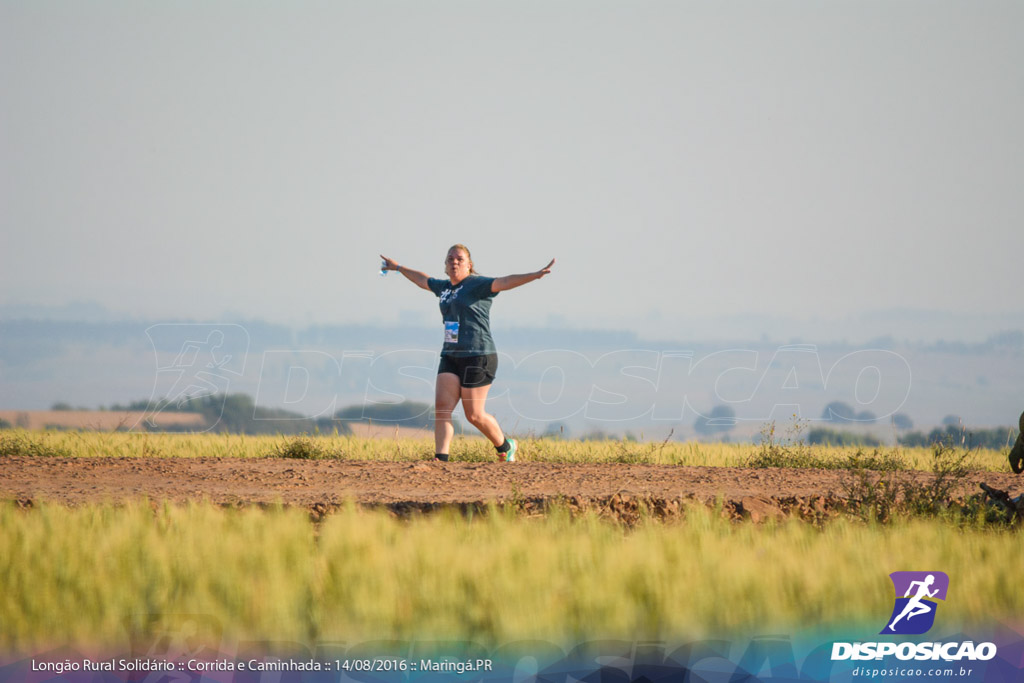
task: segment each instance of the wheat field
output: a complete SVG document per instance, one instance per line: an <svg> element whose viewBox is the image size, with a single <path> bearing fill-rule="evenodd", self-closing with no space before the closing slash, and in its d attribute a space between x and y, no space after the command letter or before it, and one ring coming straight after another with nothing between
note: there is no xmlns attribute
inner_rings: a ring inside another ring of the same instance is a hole
<svg viewBox="0 0 1024 683"><path fill-rule="evenodd" d="M0 505L0 575L6 579L0 599L0 649L22 649L59 644L94 648L124 641L130 628L161 628L162 620L182 614L206 615L238 640L281 640L306 643L383 639L463 639L489 646L526 638L567 642L598 638L674 640L746 632L782 632L809 624L825 629L861 624L878 629L893 605L889 571L913 569L946 571L956 592L943 608L943 623L968 626L994 620L1018 620L1024 612L1024 593L1016 587L1024 550L1019 532L957 528L935 521L907 521L885 527L839 520L820 528L797 522L763 525L731 523L703 506L689 509L683 521L670 524L648 522L630 530L592 516L574 518L559 509L542 518L525 518L500 510L471 519L444 513L405 520L351 506L315 524L301 511L290 509L225 509L202 503L179 505L137 503L75 507L43 505L26 513L11 504Z"/></svg>

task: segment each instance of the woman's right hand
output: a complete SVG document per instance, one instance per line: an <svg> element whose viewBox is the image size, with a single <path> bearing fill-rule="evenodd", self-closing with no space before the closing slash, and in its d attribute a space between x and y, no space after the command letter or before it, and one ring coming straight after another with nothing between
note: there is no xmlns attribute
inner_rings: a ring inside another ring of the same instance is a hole
<svg viewBox="0 0 1024 683"><path fill-rule="evenodd" d="M430 290L429 283L429 278L426 274L407 267L400 266L396 261L380 254L382 261L382 268L385 270L392 270L400 272L401 275L419 287L425 290Z"/></svg>

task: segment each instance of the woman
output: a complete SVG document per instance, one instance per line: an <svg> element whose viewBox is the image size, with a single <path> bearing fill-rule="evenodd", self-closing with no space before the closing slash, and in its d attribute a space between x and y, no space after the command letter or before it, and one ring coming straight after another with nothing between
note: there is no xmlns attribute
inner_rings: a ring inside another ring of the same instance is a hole
<svg viewBox="0 0 1024 683"><path fill-rule="evenodd" d="M537 272L493 278L480 276L475 270L468 247L458 244L449 248L445 262L446 279L430 278L426 274L400 265L395 260L382 256L384 269L397 271L422 289L429 290L439 297L445 336L435 388L435 460L448 461L450 445L454 435L452 413L461 399L467 420L489 439L496 448L498 461L515 462L517 445L515 440L507 438L493 416L485 412L485 401L497 369L497 353L490 331L489 313L492 300L500 292L520 286L549 274L555 260Z"/></svg>

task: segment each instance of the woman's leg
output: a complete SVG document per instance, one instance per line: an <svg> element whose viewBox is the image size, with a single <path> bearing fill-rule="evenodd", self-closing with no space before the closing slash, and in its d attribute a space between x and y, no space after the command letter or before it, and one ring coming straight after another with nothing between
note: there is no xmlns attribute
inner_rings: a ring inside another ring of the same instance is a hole
<svg viewBox="0 0 1024 683"><path fill-rule="evenodd" d="M485 411L485 404L490 385L475 387L461 387L461 398L465 414L468 421L489 439L496 448L502 446L505 440L505 436L496 419Z"/></svg>
<svg viewBox="0 0 1024 683"><path fill-rule="evenodd" d="M435 389L435 454L448 454L454 434L454 428L452 422L452 414L461 397L461 388L458 376L454 373L445 372L437 374Z"/></svg>

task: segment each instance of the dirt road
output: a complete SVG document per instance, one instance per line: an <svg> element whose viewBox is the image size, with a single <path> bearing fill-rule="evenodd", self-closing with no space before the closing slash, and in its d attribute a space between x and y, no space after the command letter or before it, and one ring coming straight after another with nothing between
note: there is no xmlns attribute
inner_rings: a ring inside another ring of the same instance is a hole
<svg viewBox="0 0 1024 683"><path fill-rule="evenodd" d="M221 505L265 505L277 503L308 508L316 517L351 500L363 505L384 506L398 513L448 506L475 507L494 501L515 504L527 510L540 510L551 501L562 501L576 508L592 508L625 517L643 506L660 516L674 516L688 500L712 504L719 496L730 511L758 520L783 514L815 515L832 509L847 498L855 477L849 472L831 470L688 467L653 465L568 465L535 463L389 462L325 460L200 458L63 458L10 456L0 458L0 498L30 505L42 500L72 505L146 497L152 501L206 500ZM977 494L979 481L1019 496L1024 490L1024 477L1005 473L977 472L967 477L958 495ZM921 482L929 482L930 474L917 472L900 475Z"/></svg>

